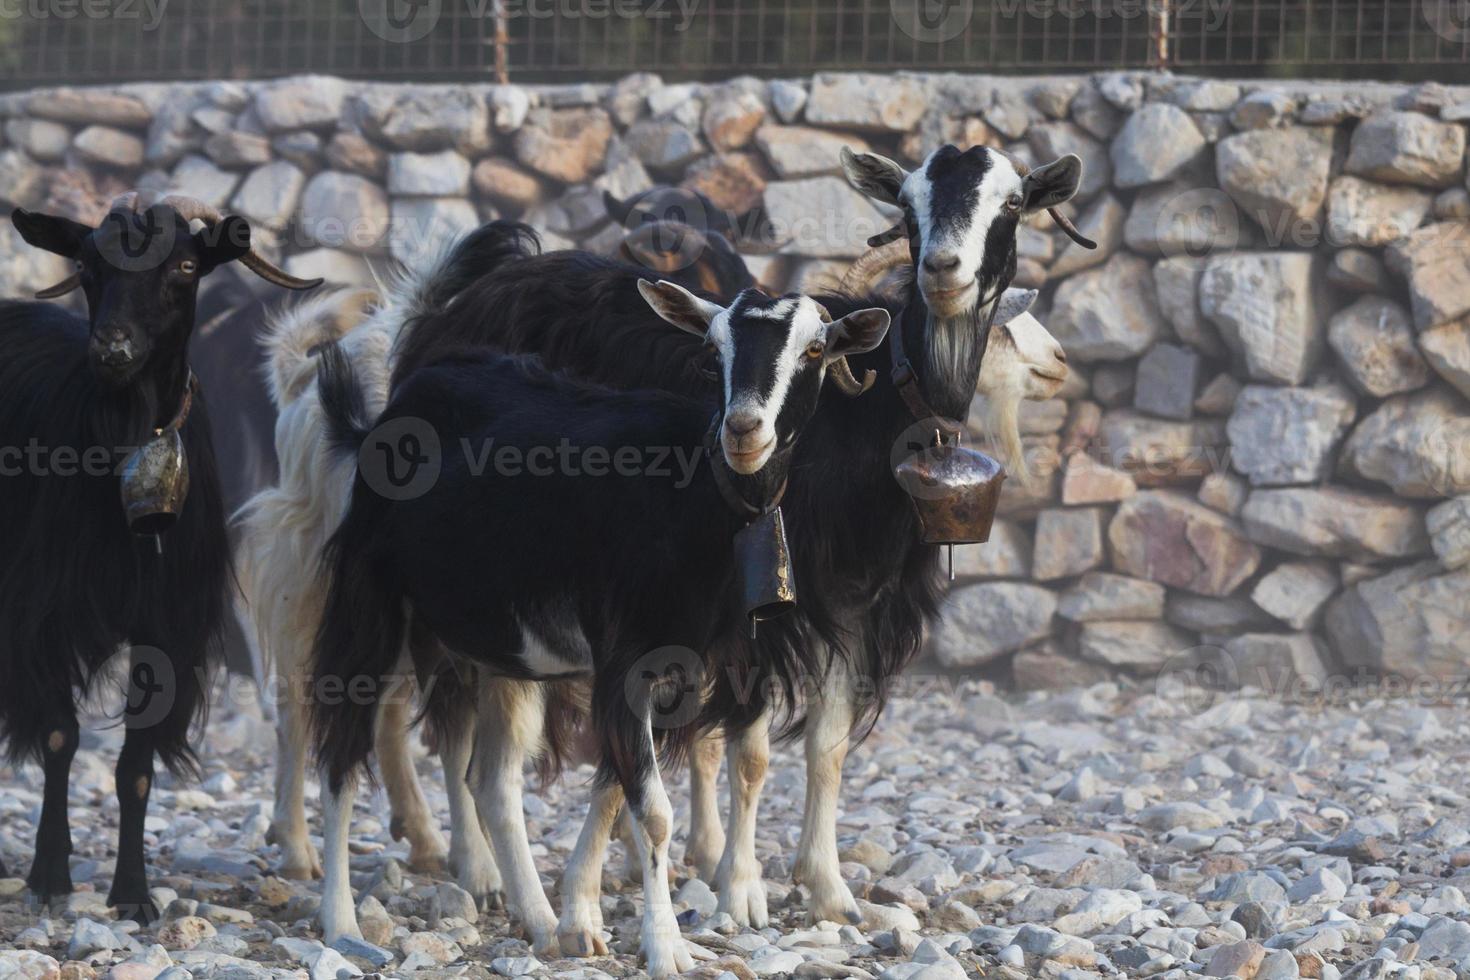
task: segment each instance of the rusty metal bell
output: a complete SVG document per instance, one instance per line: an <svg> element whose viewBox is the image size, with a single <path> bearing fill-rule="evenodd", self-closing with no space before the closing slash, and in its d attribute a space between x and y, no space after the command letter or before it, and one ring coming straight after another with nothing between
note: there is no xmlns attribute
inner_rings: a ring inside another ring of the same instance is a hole
<svg viewBox="0 0 1470 980"><path fill-rule="evenodd" d="M189 471L187 457L179 431L170 427L154 437L131 453L124 462L121 471L121 498L130 529L136 534L144 536L157 536L171 528L181 511L189 489Z"/></svg>
<svg viewBox="0 0 1470 980"><path fill-rule="evenodd" d="M940 443L926 448L896 464L894 475L909 496L921 526L921 540L934 546L988 542L1000 497L1001 487L1006 475L1000 463L986 454L967 447Z"/></svg>
<svg viewBox="0 0 1470 980"><path fill-rule="evenodd" d="M743 608L752 624L777 617L795 608L797 604L793 567L781 509L777 506L759 515L735 535L733 544Z"/></svg>

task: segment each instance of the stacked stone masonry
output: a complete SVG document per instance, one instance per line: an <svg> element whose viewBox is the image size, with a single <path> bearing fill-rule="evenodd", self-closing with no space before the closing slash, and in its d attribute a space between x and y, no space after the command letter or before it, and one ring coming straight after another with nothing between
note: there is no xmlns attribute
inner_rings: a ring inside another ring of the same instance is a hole
<svg viewBox="0 0 1470 980"><path fill-rule="evenodd" d="M1230 682L1297 691L1329 678L1389 673L1440 681L1462 676L1470 663L1470 200L1465 177L1470 88L1298 82L1231 82L1131 73L1025 79L961 75L826 75L796 80L671 85L641 74L610 85L543 87L377 85L324 78L44 91L0 96L0 199L94 222L110 196L132 186L175 189L245 215L290 273L368 285L394 262L420 264L445 240L498 215L533 223L551 246L610 251L621 235L602 202L664 183L693 187L736 216L764 210L770 231L746 252L753 273L777 290L830 284L890 217L840 179L839 147L870 148L911 166L940 142L998 145L1033 163L1075 151L1087 164L1082 190L1066 210L1100 249L1080 250L1044 219L1022 229L1017 279L1043 289L1036 313L1067 349L1074 372L1056 401L1028 404L1022 416L1037 479L1010 481L991 543L960 550L948 614L930 641L938 665L1004 673L1023 686L1068 684L1121 672L1145 678L1204 668ZM0 232L4 295L20 297L65 275L59 260L26 247L6 224Z"/></svg>

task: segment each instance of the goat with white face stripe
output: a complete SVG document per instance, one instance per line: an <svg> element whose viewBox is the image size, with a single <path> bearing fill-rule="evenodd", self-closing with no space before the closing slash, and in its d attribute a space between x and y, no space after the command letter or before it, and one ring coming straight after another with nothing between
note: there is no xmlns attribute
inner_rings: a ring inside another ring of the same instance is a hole
<svg viewBox="0 0 1470 980"><path fill-rule="evenodd" d="M954 318L984 308L998 297L1015 273L1015 232L1022 219L1066 202L1075 194L1082 175L1081 159L1071 153L1023 175L1010 157L993 148L976 146L964 151L948 144L932 152L918 169L910 172L888 158L876 154L842 151L842 163L848 180L869 197L902 209L919 288L930 313L942 319ZM877 238L873 244L896 237L898 229Z"/></svg>

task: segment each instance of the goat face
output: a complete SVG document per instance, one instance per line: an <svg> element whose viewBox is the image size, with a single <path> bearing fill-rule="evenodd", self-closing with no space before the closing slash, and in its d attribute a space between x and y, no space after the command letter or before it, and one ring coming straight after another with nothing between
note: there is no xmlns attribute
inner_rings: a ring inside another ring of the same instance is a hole
<svg viewBox="0 0 1470 980"><path fill-rule="evenodd" d="M743 476L759 472L777 452L788 452L815 411L828 367L841 358L872 350L882 342L889 326L889 312L879 308L857 310L835 321L811 298L793 294L774 299L754 289L743 290L728 308L700 298L673 283L639 281L639 290L656 313L670 323L704 338L718 358L725 393L721 445L727 464Z"/></svg>
<svg viewBox="0 0 1470 980"><path fill-rule="evenodd" d="M1028 310L1037 297L1037 290L1011 288L1001 297L977 385L977 391L988 398L1000 397L1015 400L1044 400L1053 396L1063 385L1068 375L1067 359L1062 346Z"/></svg>
<svg viewBox="0 0 1470 980"><path fill-rule="evenodd" d="M27 243L75 261L80 287L86 296L90 326L89 359L94 372L104 384L120 388L134 379L154 358L182 352L194 325L196 296L201 278L223 263L237 259L249 252L250 230L247 221L233 215L197 233L190 233L188 223L168 206L156 206L143 212L111 210L96 229L66 218L16 210L11 220ZM57 295L51 289L41 295Z"/></svg>
<svg viewBox="0 0 1470 980"><path fill-rule="evenodd" d="M1014 274L1016 229L1023 218L1062 203L1074 196L1082 174L1080 158L1071 154L1022 175L1009 157L995 149L979 145L962 151L949 144L936 150L913 172L878 154L842 152L842 162L848 182L868 197L901 208L921 296L933 315L946 319L968 314L997 295Z"/></svg>

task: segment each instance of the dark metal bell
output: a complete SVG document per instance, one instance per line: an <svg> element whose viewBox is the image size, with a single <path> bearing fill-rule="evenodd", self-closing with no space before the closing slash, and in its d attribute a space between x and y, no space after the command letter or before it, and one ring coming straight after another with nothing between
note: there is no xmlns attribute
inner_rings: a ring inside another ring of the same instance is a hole
<svg viewBox="0 0 1470 980"><path fill-rule="evenodd" d="M139 536L158 536L173 526L182 508L189 489L189 471L186 453L179 432L169 428L133 451L124 462L121 472L121 498L130 529Z"/></svg>
<svg viewBox="0 0 1470 980"><path fill-rule="evenodd" d="M895 477L910 497L920 524L922 542L933 545L982 543L988 540L998 505L1005 474L1003 467L992 457L967 447L941 444L928 447L900 462L894 469Z"/></svg>
<svg viewBox="0 0 1470 980"><path fill-rule="evenodd" d="M752 623L772 619L794 609L797 603L793 568L781 510L779 506L758 516L736 534L733 542L743 608Z"/></svg>

